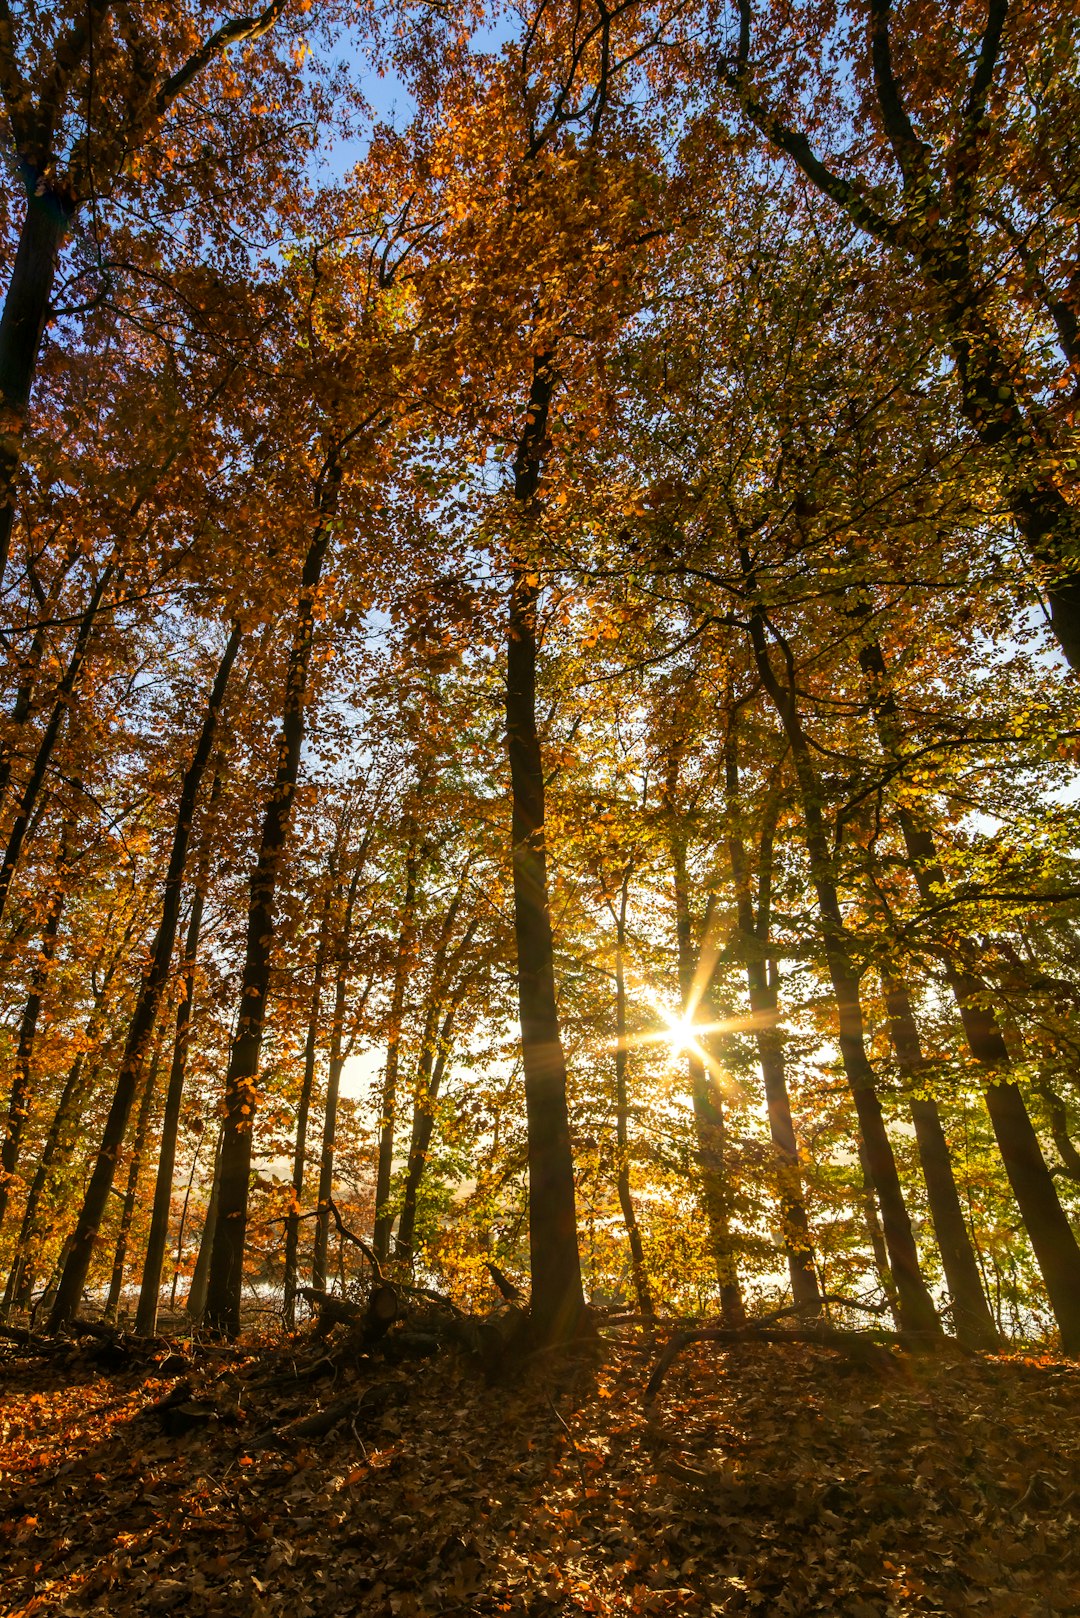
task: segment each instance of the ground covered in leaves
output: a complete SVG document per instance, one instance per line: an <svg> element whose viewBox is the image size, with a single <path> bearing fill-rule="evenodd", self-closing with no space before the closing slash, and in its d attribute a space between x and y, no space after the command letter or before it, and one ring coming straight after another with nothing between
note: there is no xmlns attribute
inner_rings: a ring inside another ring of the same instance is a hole
<svg viewBox="0 0 1080 1618"><path fill-rule="evenodd" d="M419 1363L389 1365L372 1356L312 1378L309 1348L182 1349L137 1363L93 1341L41 1359L12 1346L3 1356L0 1582L4 1618L43 1614L326 1615L530 1614L834 1614L849 1618L944 1614L1005 1618L1080 1615L1080 1369L1062 1362L1009 1359L944 1363L896 1356L890 1368L859 1366L816 1346L698 1345L673 1364L651 1409L642 1400L654 1354L631 1334L567 1365L536 1360L516 1381L491 1384L456 1350ZM304 1436L306 1419L333 1421L335 1408L347 1412L323 1435Z"/></svg>

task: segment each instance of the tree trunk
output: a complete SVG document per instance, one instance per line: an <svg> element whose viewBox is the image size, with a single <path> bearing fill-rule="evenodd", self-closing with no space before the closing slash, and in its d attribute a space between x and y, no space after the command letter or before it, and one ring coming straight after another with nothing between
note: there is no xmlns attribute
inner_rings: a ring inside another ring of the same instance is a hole
<svg viewBox="0 0 1080 1618"><path fill-rule="evenodd" d="M898 1295L890 1267L888 1250L878 1210L873 1181L868 1164L865 1147L860 1141L859 1153L861 1176L861 1207L877 1273L896 1327L899 1331L902 1326Z"/></svg>
<svg viewBox="0 0 1080 1618"><path fill-rule="evenodd" d="M783 725L791 751L802 802L805 838L821 921L826 960L837 1006L840 1047L845 1073L856 1111L867 1169L878 1198L891 1271L896 1288L902 1330L930 1338L941 1335L941 1326L920 1268L917 1249L895 1161L878 1098L874 1072L866 1052L858 976L851 957L836 886L822 810L819 785L795 699L793 667L789 663L788 684L782 684L771 665L762 612L754 610L750 622L752 646L759 675ZM750 584L753 579L747 555L742 562Z"/></svg>
<svg viewBox="0 0 1080 1618"><path fill-rule="evenodd" d="M50 900L42 933L41 947L32 973L29 992L21 1022L5 1134L0 1150L0 1227L4 1220L20 1151L22 1135L29 1112L32 1086L32 1061L41 1006L47 989L56 952L59 928L65 897L63 884L68 868L67 844L69 833L65 830L56 886Z"/></svg>
<svg viewBox="0 0 1080 1618"><path fill-rule="evenodd" d="M319 1290L325 1289L327 1272L327 1252L331 1203L333 1198L333 1174L340 1081L345 1059L344 1044L344 1027L350 967L350 940L359 881L367 846L365 842L365 849L357 859L350 885L339 937L324 1118L312 1264L312 1286ZM361 1003L361 1011L370 990L370 981Z"/></svg>
<svg viewBox="0 0 1080 1618"><path fill-rule="evenodd" d="M405 864L405 880L389 1017L386 1060L382 1087L373 1240L374 1250L381 1262L388 1257L391 1231L394 1215L389 1203L392 1175L397 1086L399 1072L405 990L414 965L413 958L416 918L416 898L418 855L418 833L411 826Z"/></svg>
<svg viewBox="0 0 1080 1618"><path fill-rule="evenodd" d="M135 1326L137 1334L150 1337L156 1333L162 1268L167 1244L180 1116L185 1081L191 1016L195 987L195 972L204 906L205 870L193 896L184 951L182 988L177 1008L170 1071L165 1101L151 1221L144 1261ZM216 778L210 795L213 802L218 782Z"/></svg>
<svg viewBox="0 0 1080 1618"><path fill-rule="evenodd" d="M122 1291L130 1231L143 1164L146 1141L157 1083L164 1032L162 1025L156 1040L154 1052L145 1076L130 1157L127 1182L122 1204L109 1291L103 1317L111 1322L116 1320Z"/></svg>
<svg viewBox="0 0 1080 1618"><path fill-rule="evenodd" d="M511 795L511 835L518 998L527 1121L531 1290L530 1320L536 1340L544 1345L571 1340L579 1331L584 1312L565 1063L558 1018L547 871L543 762L536 720L537 610L539 583L524 560L515 555L510 589L505 703ZM540 356L535 362L527 419L516 457L514 493L523 525L534 519L554 381L548 360Z"/></svg>
<svg viewBox="0 0 1080 1618"><path fill-rule="evenodd" d="M779 804L775 791L766 809L761 834L756 915L751 889L749 865L738 821L739 777L734 718L725 742L725 772L730 823L729 856L736 895L739 938L743 952L754 1031L766 1101L771 1140L777 1153L782 1239L786 1253L794 1303L812 1315L821 1311L821 1297L803 1192L797 1143L786 1080L783 1040L779 1028L777 982L767 962L771 915L773 841Z"/></svg>
<svg viewBox="0 0 1080 1618"><path fill-rule="evenodd" d="M287 1217L284 1260L283 1311L286 1324L291 1331L295 1325L295 1301L297 1280L300 1215L306 1159L306 1147L310 1108L315 1076L323 983L329 943L330 910L333 898L334 869L331 863L328 888L319 930L305 1043L303 1077L298 1107L292 1176L292 1198Z"/></svg>
<svg viewBox="0 0 1080 1618"><path fill-rule="evenodd" d="M213 1162L211 1186L199 1249L185 1306L185 1311L193 1323L200 1323L205 1315L212 1252L218 1223L220 1200L220 1177L222 1148L224 1133L223 1127L218 1134Z"/></svg>
<svg viewBox="0 0 1080 1618"><path fill-rule="evenodd" d="M277 888L292 818L301 757L315 620L315 600L330 542L342 470L336 454L331 454L319 498L316 530L305 559L287 673L277 771L265 812L256 864L251 877L245 956L240 992L237 1032L232 1045L226 1080L218 1213L207 1293L207 1325L215 1332L234 1338L239 1332L254 1117L257 1103L257 1081L269 994L271 963L275 936Z"/></svg>
<svg viewBox="0 0 1080 1618"><path fill-rule="evenodd" d="M630 872L628 868L620 887L618 909L616 913L616 1043L615 1050L616 1110L617 1192L631 1256L631 1268L639 1311L648 1321L654 1318L655 1310L648 1279L643 1243L632 1194L630 1169L629 1117L627 1074L629 1052L627 1042L627 1001L625 977L625 956Z"/></svg>
<svg viewBox="0 0 1080 1618"><path fill-rule="evenodd" d="M34 176L28 189L27 206L0 323L0 589L8 563L16 498L16 484L26 426L28 408L62 245L74 212L71 201L58 196L45 185L39 194Z"/></svg>
<svg viewBox="0 0 1080 1618"><path fill-rule="evenodd" d="M1066 1354L1080 1355L1080 1249L1044 1158L1021 1091L1007 1076L1012 1065L1008 1049L994 1014L988 987L964 962L960 951L946 947L942 950L946 976L955 999L969 1049L988 1077L983 1093L998 1147L1045 1285ZM904 759L900 719L881 647L872 640L859 648L859 663L871 681L871 700L884 752L898 765ZM946 886L932 833L903 805L897 814L918 890L927 904L934 904Z"/></svg>
<svg viewBox="0 0 1080 1618"><path fill-rule="evenodd" d="M67 667L58 687L51 716L39 743L30 775L21 793L0 869L0 922L5 914L12 882L65 718L88 652L91 637L104 595L116 571L114 562L110 561L102 570L81 618Z"/></svg>
<svg viewBox="0 0 1080 1618"><path fill-rule="evenodd" d="M5 1316L12 1307L26 1308L32 1290L31 1251L38 1237L38 1211L47 1187L53 1162L60 1153L65 1134L73 1120L79 1116L94 1082L94 1070L84 1075L86 1052L104 1018L108 991L119 967L127 961L129 949L136 930L136 918L132 918L106 969L84 1032L87 1046L77 1054L69 1069L28 1193L21 1226L5 1290L2 1311Z"/></svg>
<svg viewBox="0 0 1080 1618"><path fill-rule="evenodd" d="M726 1126L721 1103L702 1055L700 1043L686 1052L693 1107L702 1203L709 1228L710 1244L716 1268L722 1321L733 1329L746 1321L731 1230L726 1155ZM690 891L685 845L674 800L679 766L679 750L673 747L669 759L666 792L670 823L669 842L673 870L679 979L683 1018L692 1021L709 976L703 969L702 954L709 941L704 937L695 948L690 907Z"/></svg>
<svg viewBox="0 0 1080 1618"><path fill-rule="evenodd" d="M164 884L161 917L150 960L131 1021L103 1137L64 1270L49 1317L49 1331L56 1331L76 1310L85 1283L115 1173L116 1163L127 1129L130 1112L157 1017L172 958L180 911L182 885L193 821L203 776L212 752L230 672L240 644L241 630L234 626L216 676L194 754L184 775L168 868Z"/></svg>
<svg viewBox="0 0 1080 1618"><path fill-rule="evenodd" d="M417 1077L416 1096L409 1153L401 1212L395 1246L395 1257L404 1263L412 1265L418 1196L434 1130L436 1105L452 1045L453 1029L458 1003L452 1000L439 1025L430 1029L421 1054Z"/></svg>
<svg viewBox="0 0 1080 1618"><path fill-rule="evenodd" d="M918 1030L906 986L888 974L882 974L882 986L893 1044L902 1076L909 1092L909 1101L932 1220L953 1308L954 1327L958 1341L965 1347L992 1352L1001 1348L999 1336L986 1298L952 1170L951 1159L936 1101L917 1092L926 1068Z"/></svg>

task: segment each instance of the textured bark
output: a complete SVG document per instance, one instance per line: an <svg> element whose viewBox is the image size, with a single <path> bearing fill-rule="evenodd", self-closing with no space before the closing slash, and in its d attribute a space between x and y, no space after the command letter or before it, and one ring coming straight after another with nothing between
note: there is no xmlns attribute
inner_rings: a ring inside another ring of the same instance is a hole
<svg viewBox="0 0 1080 1618"><path fill-rule="evenodd" d="M28 408L62 245L74 212L72 202L44 185L38 191L37 176L30 174L26 210L0 323L0 587L6 571L12 534L18 471L22 455Z"/></svg>
<svg viewBox="0 0 1080 1618"><path fill-rule="evenodd" d="M537 625L538 579L523 559L514 557L508 612L505 705L511 796L511 836L518 999L528 1138L529 1216L531 1287L530 1321L535 1338L541 1345L567 1341L577 1335L584 1313L565 1061L558 1018L547 869L544 772L536 715ZM523 526L535 517L549 410L554 384L548 360L535 360L526 425L516 456L514 493Z"/></svg>
<svg viewBox="0 0 1080 1618"><path fill-rule="evenodd" d="M49 1316L49 1329L55 1331L76 1312L88 1273L136 1093L157 1019L172 959L180 913L182 885L194 816L205 771L213 749L228 681L240 642L240 630L235 627L220 662L193 756L184 774L162 900L161 916L150 959L135 1006L102 1139L63 1272Z"/></svg>
<svg viewBox="0 0 1080 1618"><path fill-rule="evenodd" d="M319 495L316 527L304 561L286 678L277 769L265 810L256 862L251 876L244 963L241 980L237 1032L231 1048L225 1087L225 1111L219 1175L219 1202L207 1293L206 1320L211 1330L232 1338L239 1333L252 1145L261 1050L269 998L271 967L276 927L277 890L292 820L301 757L315 619L315 600L330 542L341 477L341 462L332 455Z"/></svg>
<svg viewBox="0 0 1080 1618"><path fill-rule="evenodd" d="M877 1194L902 1329L929 1338L941 1335L941 1325L921 1271L916 1244L876 1088L876 1077L866 1051L859 985L840 906L822 808L821 790L795 698L793 669L789 663L787 679L782 681L772 666L762 613L755 609L750 620L752 646L759 675L781 721L789 744L803 808L804 832L821 923L825 955L837 1007L839 1044L847 1081L857 1115L866 1171ZM753 580L748 556L742 560L749 582Z"/></svg>
<svg viewBox="0 0 1080 1618"><path fill-rule="evenodd" d="M934 1229L952 1304L955 1334L962 1346L992 1352L1000 1348L1000 1339L987 1301L953 1173L951 1159L936 1100L917 1093L926 1071L918 1029L905 984L886 974L882 982L891 1035L901 1073L909 1092L909 1102Z"/></svg>

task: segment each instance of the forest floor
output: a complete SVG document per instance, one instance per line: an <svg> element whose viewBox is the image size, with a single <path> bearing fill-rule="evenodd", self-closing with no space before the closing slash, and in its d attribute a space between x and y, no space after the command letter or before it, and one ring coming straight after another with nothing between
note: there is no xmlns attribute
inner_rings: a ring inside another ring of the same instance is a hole
<svg viewBox="0 0 1080 1618"><path fill-rule="evenodd" d="M231 1614L234 1618L427 1615L744 1614L893 1618L937 1614L1001 1618L1080 1616L1080 1367L1062 1361L1007 1358L960 1362L895 1357L888 1368L859 1366L816 1346L697 1345L675 1362L651 1408L642 1401L654 1356L637 1339L605 1344L587 1358L491 1386L456 1352L401 1366L366 1358L332 1380L289 1383L298 1348L192 1349L149 1363L112 1364L102 1344L74 1345L60 1361L1 1352L0 1611L8 1618L45 1614ZM323 1437L303 1439L294 1423L349 1397L353 1413ZM151 1408L174 1390L172 1412Z"/></svg>

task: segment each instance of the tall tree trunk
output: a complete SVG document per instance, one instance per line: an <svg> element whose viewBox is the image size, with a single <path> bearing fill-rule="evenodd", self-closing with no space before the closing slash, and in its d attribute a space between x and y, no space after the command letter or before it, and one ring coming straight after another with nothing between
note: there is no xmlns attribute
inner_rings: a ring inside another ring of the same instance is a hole
<svg viewBox="0 0 1080 1618"><path fill-rule="evenodd" d="M13 879L65 718L69 710L73 694L86 659L92 634L104 595L116 572L115 561L110 561L102 570L82 615L68 663L57 690L52 712L38 745L33 766L20 796L0 869L0 922L5 914Z"/></svg>
<svg viewBox="0 0 1080 1618"><path fill-rule="evenodd" d="M331 1204L333 1197L333 1175L340 1082L345 1059L344 1030L349 979L351 934L360 877L370 838L370 834L354 867L339 935L324 1116L312 1264L312 1285L319 1290L325 1288L327 1275L327 1253ZM358 1009L362 1010L370 990L370 980Z"/></svg>
<svg viewBox="0 0 1080 1618"><path fill-rule="evenodd" d="M201 1322L205 1314L210 1273L211 1257L219 1218L221 1157L224 1132L222 1127L218 1132L213 1160L211 1186L199 1249L184 1310L193 1323Z"/></svg>
<svg viewBox="0 0 1080 1618"><path fill-rule="evenodd" d="M415 936L418 853L418 832L411 826L406 856L404 893L402 903L389 1017L385 1066L382 1084L373 1239L374 1250L380 1261L387 1259L394 1216L389 1204L392 1174L395 1122L405 991L414 965L413 954Z"/></svg>
<svg viewBox="0 0 1080 1618"><path fill-rule="evenodd" d="M206 873L205 864L193 894L184 951L181 993L177 1007L170 1070L164 1108L150 1228L144 1260L135 1325L137 1334L149 1337L156 1333L162 1270L168 1237L180 1116L186 1075L188 1046L195 989L195 974L204 907ZM216 777L211 792L211 803L216 796L220 777Z"/></svg>
<svg viewBox="0 0 1080 1618"><path fill-rule="evenodd" d="M547 870L543 762L536 718L537 614L539 584L525 557L514 555L509 604L506 688L507 747L511 788L511 834L516 954L528 1145L531 1323L538 1343L569 1341L578 1332L584 1313L565 1059L558 1020ZM534 521L554 380L549 357L536 358L525 427L516 453L514 492L523 529Z"/></svg>
<svg viewBox="0 0 1080 1618"><path fill-rule="evenodd" d="M283 1309L286 1324L291 1330L295 1325L295 1302L297 1283L300 1213L307 1153L307 1133L316 1066L323 984L330 937L330 919L335 871L332 862L317 944L305 1045L302 1083L298 1106L292 1175L292 1197L286 1221L284 1264Z"/></svg>
<svg viewBox="0 0 1080 1618"><path fill-rule="evenodd" d="M127 1182L122 1204L109 1291L104 1312L105 1320L116 1321L122 1291L130 1232L144 1160L146 1142L157 1084L164 1033L164 1024L159 1029L153 1053L144 1078L129 1162Z"/></svg>
<svg viewBox="0 0 1080 1618"><path fill-rule="evenodd" d="M754 609L750 619L751 641L758 673L782 723L790 747L803 809L804 833L821 921L826 960L837 1006L840 1048L845 1072L858 1120L866 1167L878 1197L891 1271L897 1292L902 1329L931 1339L941 1335L941 1325L921 1271L916 1244L876 1088L875 1074L866 1052L858 975L851 956L837 890L822 809L820 787L796 701L793 662L787 648L788 678L782 683L772 666L761 609ZM744 552L743 565L749 584L754 584L749 557Z"/></svg>
<svg viewBox="0 0 1080 1618"><path fill-rule="evenodd" d="M782 1236L791 1281L793 1302L809 1314L819 1313L822 1303L801 1180L798 1148L786 1080L783 1040L779 1027L777 980L767 958L772 916L772 859L779 798L774 790L764 813L759 850L758 900L755 912L748 859L739 824L739 776L736 729L733 717L725 742L725 773L729 822L729 857L736 896L738 932L746 970L748 993L766 1102L771 1141L777 1153Z"/></svg>
<svg viewBox="0 0 1080 1618"><path fill-rule="evenodd" d="M395 1245L395 1257L411 1265L418 1192L427 1158L434 1125L434 1110L447 1063L456 1011L472 980L469 973L446 1002L450 983L455 969L471 943L479 923L471 921L454 953L453 964L448 971L447 962L453 930L464 892L467 866L445 914L433 959L416 1073L413 1085L413 1118L401 1213Z"/></svg>
<svg viewBox="0 0 1080 1618"><path fill-rule="evenodd" d="M0 1226L6 1213L12 1181L17 1167L23 1132L30 1108L33 1056L40 1013L56 953L59 928L65 900L64 884L69 866L70 828L65 827L55 887L50 899L42 932L41 947L31 976L29 992L21 1022L15 1060L14 1075L3 1142L0 1146Z"/></svg>
<svg viewBox="0 0 1080 1618"><path fill-rule="evenodd" d="M261 1050L269 996L271 965L275 937L277 888L292 820L301 756L315 622L315 601L332 535L332 517L338 501L342 470L336 451L329 454L319 495L316 528L305 558L287 671L277 769L264 815L257 860L251 876L245 954L240 990L238 1022L226 1077L218 1211L207 1292L206 1323L215 1332L234 1338L239 1332L253 1131Z"/></svg>
<svg viewBox="0 0 1080 1618"><path fill-rule="evenodd" d="M73 202L43 185L39 192L36 176L29 177L27 206L0 323L0 588L7 568L16 502L16 484L26 426L28 408L62 245L74 212Z"/></svg>
<svg viewBox="0 0 1080 1618"><path fill-rule="evenodd" d="M5 1316L12 1307L26 1307L32 1288L33 1278L30 1262L32 1250L39 1236L38 1213L49 1182L53 1162L60 1155L67 1131L81 1111L95 1080L95 1069L87 1070L86 1053L93 1043L105 1015L107 995L119 967L126 962L139 918L134 915L128 922L123 935L106 968L84 1031L85 1046L75 1057L70 1067L29 1188L21 1225L5 1290L2 1311Z"/></svg>
<svg viewBox="0 0 1080 1618"><path fill-rule="evenodd" d="M878 1208L873 1180L869 1167L865 1147L860 1140L859 1153L861 1180L861 1207L876 1270L896 1328L900 1330L903 1324L897 1291L889 1262L889 1254Z"/></svg>
<svg viewBox="0 0 1080 1618"><path fill-rule="evenodd" d="M695 1048L686 1052L693 1108L702 1199L719 1286L721 1315L726 1326L735 1327L745 1324L745 1314L731 1229L726 1155L726 1125L722 1105L705 1062ZM674 882L679 977L683 1018L692 1019L700 993L703 972L701 954L708 945L707 938L694 947L685 841L674 822L669 833ZM674 775L678 768L677 755L673 752L668 784L669 808L674 816Z"/></svg>
<svg viewBox="0 0 1080 1618"><path fill-rule="evenodd" d="M615 914L616 932L615 982L616 990L616 1040L614 1061L616 1086L616 1147L617 1155L616 1188L631 1256L631 1268L639 1311L648 1321L654 1318L655 1310L648 1279L643 1242L633 1199L630 1171L629 1112L627 1074L629 1052L627 1040L627 1003L625 964L630 872L628 868L619 889L619 903Z"/></svg>
<svg viewBox="0 0 1080 1618"><path fill-rule="evenodd" d="M1020 1089L1010 1077L1011 1061L1004 1036L997 1022L987 986L965 960L974 953L961 946L942 949L946 976L955 999L970 1052L986 1075L984 1097L1002 1161L1039 1266L1066 1354L1080 1355L1080 1248L1060 1200ZM873 640L859 646L859 662L870 681L871 701L885 755L898 764L903 762L902 725L881 647ZM930 905L946 887L933 834L902 804L897 814L907 853L921 896Z"/></svg>
<svg viewBox="0 0 1080 1618"><path fill-rule="evenodd" d="M987 1302L953 1174L951 1157L935 1099L917 1093L926 1071L919 1033L906 985L888 973L882 973L882 987L893 1045L906 1087L933 1224L951 1301L956 1337L964 1347L992 1352L1000 1347L999 1336Z"/></svg>
<svg viewBox="0 0 1080 1618"><path fill-rule="evenodd" d="M218 669L196 747L183 779L168 868L164 884L161 916L150 960L131 1021L105 1129L63 1273L49 1316L49 1329L54 1332L75 1313L86 1280L136 1092L170 968L179 920L183 879L195 811L205 770L213 749L230 673L240 644L241 632L237 625L232 632Z"/></svg>
<svg viewBox="0 0 1080 1618"><path fill-rule="evenodd" d="M451 1001L439 1023L428 1030L418 1068L411 1139L400 1217L395 1247L395 1258L406 1264L413 1264L416 1220L419 1190L428 1160L434 1128L437 1102L452 1046L453 1029L459 1002Z"/></svg>

